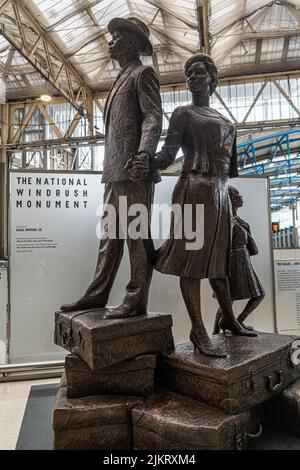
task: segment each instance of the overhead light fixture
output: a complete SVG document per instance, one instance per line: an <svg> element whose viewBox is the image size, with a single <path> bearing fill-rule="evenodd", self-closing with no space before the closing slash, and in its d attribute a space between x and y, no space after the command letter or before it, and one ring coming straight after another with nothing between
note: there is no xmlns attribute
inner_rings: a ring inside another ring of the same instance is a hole
<svg viewBox="0 0 300 470"><path fill-rule="evenodd" d="M52 99L53 98L49 95L47 94L43 94L40 96L40 100L46 102L50 102Z"/></svg>

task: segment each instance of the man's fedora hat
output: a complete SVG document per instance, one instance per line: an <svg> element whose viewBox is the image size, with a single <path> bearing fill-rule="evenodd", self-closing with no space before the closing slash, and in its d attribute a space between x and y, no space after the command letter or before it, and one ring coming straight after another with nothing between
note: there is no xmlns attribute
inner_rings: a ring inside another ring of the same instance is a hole
<svg viewBox="0 0 300 470"><path fill-rule="evenodd" d="M129 31L137 35L142 40L142 44L143 50L139 51L144 55L151 56L153 53L153 47L150 41L150 32L147 26L144 22L139 19L134 17L122 18L114 18L109 22L107 27L109 32L112 34L118 29L124 29Z"/></svg>

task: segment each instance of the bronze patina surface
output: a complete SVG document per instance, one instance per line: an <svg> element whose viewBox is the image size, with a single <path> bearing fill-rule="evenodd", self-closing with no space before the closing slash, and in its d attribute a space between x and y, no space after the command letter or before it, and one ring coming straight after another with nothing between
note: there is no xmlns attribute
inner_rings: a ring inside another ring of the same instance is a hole
<svg viewBox="0 0 300 470"><path fill-rule="evenodd" d="M218 450L241 449L245 447L250 436L261 434L261 421L259 409L254 409L235 415L229 415L219 410L187 397L167 391L163 391L147 398L144 403L135 406L132 410L132 420L134 448L141 450Z"/></svg>
<svg viewBox="0 0 300 470"><path fill-rule="evenodd" d="M209 106L209 101L218 83L218 73L216 65L211 57L203 53L197 53L190 57L185 64L185 73L187 86L192 95L192 104L177 107L172 114L165 142L161 150L154 157L153 166L160 169L167 168L175 159L179 149L183 151L183 160L182 169L172 195L172 204L181 207L183 212L187 212L187 204L192 208L192 215L183 224L182 237L176 233L178 222L174 215L171 219L170 235L158 251L155 267L160 272L180 277L180 288L192 325L190 340L203 354L221 358L224 353L216 348L211 342L202 319L201 308L201 294L200 285L201 279L208 278L219 305L221 314L217 324L223 331L230 330L233 334L243 336L255 336L255 334L244 328L235 318L233 312L228 279L229 273L231 242L231 226L230 203L228 191L228 180L238 176L235 126L225 117ZM191 245L187 235L192 228L203 235L203 243L196 247ZM204 210L202 226L197 225L196 213L201 204Z"/></svg>
<svg viewBox="0 0 300 470"><path fill-rule="evenodd" d="M131 425L130 411L133 406L142 400L137 397L115 396L88 397L76 399L68 399L67 394L66 387L60 387L55 400L53 414L54 444L54 449L59 450L107 450L128 449L132 448Z"/></svg>
<svg viewBox="0 0 300 470"><path fill-rule="evenodd" d="M152 55L152 46L149 38L150 33L146 24L138 18L113 18L107 26L112 37L108 44L108 50L110 57L118 62L120 70L106 101L104 111L105 133L105 150L102 180L105 185L103 204L105 208L108 204L114 208L116 215L115 223L118 228L114 237L107 235L107 221L104 209L101 225L103 229L94 276L91 282L79 299L72 303L63 305L61 309L67 311L76 311L84 309L102 308L106 306L112 286L118 271L123 254L125 238L128 247L131 270L130 279L126 287L126 293L121 305L107 312L108 318L125 317L143 314L147 311L148 297L153 268L154 247L150 232L151 216L151 209L154 193L154 183L160 180L159 170L151 169L150 163L156 151L162 127L162 111L159 81L156 73L152 67L141 63L140 54ZM134 217L122 213L120 198L126 199L128 208L135 204L142 204L147 209L148 217L144 222L142 232L148 235L135 238L123 235L128 233L128 228ZM130 173L131 165L141 161L145 166L144 171L137 176Z"/></svg>
<svg viewBox="0 0 300 470"><path fill-rule="evenodd" d="M243 338L239 336L232 336L216 335L211 337L212 343L220 350L225 352L227 357L216 359L200 354L190 342L177 345L174 353L164 354L159 362L159 381L164 387L187 396L200 400L232 414L239 413L263 402L282 391L300 375L300 371L295 368L290 358L292 343L296 337L266 333L259 333L256 338Z"/></svg>
<svg viewBox="0 0 300 470"><path fill-rule="evenodd" d="M246 325L245 321L248 317L260 304L265 296L265 291L256 273L251 261L251 256L258 255L258 248L252 236L250 226L247 222L239 217L237 213L239 208L244 205L243 197L235 187L229 185L228 189L232 207L232 215L231 219L232 227L231 247L230 256L229 283L231 301L247 299L248 301L246 305L238 316L237 319L243 328L253 330L253 328ZM220 330L219 322L222 317L221 309L219 308L216 315L214 330L214 334L218 334Z"/></svg>
<svg viewBox="0 0 300 470"><path fill-rule="evenodd" d="M89 395L131 395L145 397L155 393L155 384L154 380L155 376L156 359L156 355L143 355L106 368L94 371L90 369L80 357L75 354L66 355L65 364L65 368L67 383L67 392L68 398L77 398Z"/></svg>
<svg viewBox="0 0 300 470"><path fill-rule="evenodd" d="M106 320L106 309L96 309L80 312L67 312L61 311L56 313L55 332L55 344L63 347L69 351L78 354L92 370L103 368L143 354L174 350L174 345L171 327L173 322L170 314L150 313L123 319Z"/></svg>

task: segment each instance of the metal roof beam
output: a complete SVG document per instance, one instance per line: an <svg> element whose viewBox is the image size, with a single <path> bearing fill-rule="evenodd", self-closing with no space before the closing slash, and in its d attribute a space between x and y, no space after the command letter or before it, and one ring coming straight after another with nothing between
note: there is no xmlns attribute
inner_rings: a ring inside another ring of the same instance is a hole
<svg viewBox="0 0 300 470"><path fill-rule="evenodd" d="M80 13L92 8L104 0L96 0L92 2L87 2L65 16L49 27L44 29L46 30L44 31L51 32L56 28L68 20Z"/></svg>
<svg viewBox="0 0 300 470"><path fill-rule="evenodd" d="M104 37L105 36L105 32L103 31L97 31L96 33L80 42L76 47L77 48L73 50L67 54L66 53L66 58L68 59L76 55L81 50L88 45L93 42Z"/></svg>
<svg viewBox="0 0 300 470"><path fill-rule="evenodd" d="M210 52L209 35L209 31L208 27L209 23L208 18L208 0L197 0L197 17L198 21L199 41L199 49L203 52L209 54Z"/></svg>
<svg viewBox="0 0 300 470"><path fill-rule="evenodd" d="M266 80L262 85L260 89L254 99L251 105L245 115L242 121L242 123L244 123L246 122L248 118L251 113L251 112L254 108L258 100L262 94L264 90L269 82L269 80Z"/></svg>
<svg viewBox="0 0 300 470"><path fill-rule="evenodd" d="M283 2L283 3L291 15L295 20L300 21L300 10L291 2L287 0L282 0Z"/></svg>
<svg viewBox="0 0 300 470"><path fill-rule="evenodd" d="M197 51L195 49L186 44L184 44L177 39L179 38L177 38L171 34L161 30L153 24L150 24L150 29L157 35L161 38L162 38L166 39L169 45L172 46L172 44L176 45L178 47L187 51L192 54L193 54Z"/></svg>
<svg viewBox="0 0 300 470"><path fill-rule="evenodd" d="M260 64L261 60L262 44L262 39L258 39L256 42L256 47L255 60L255 64Z"/></svg>
<svg viewBox="0 0 300 470"><path fill-rule="evenodd" d="M186 25L191 28L196 29L199 25L195 22L191 21L177 10L175 10L175 5L174 8L170 7L168 7L167 2L163 2L158 0L147 0L147 4L148 3L157 8L174 17L180 21L181 21Z"/></svg>
<svg viewBox="0 0 300 470"><path fill-rule="evenodd" d="M220 30L219 30L217 34L219 34L222 32L227 31L238 23L242 22L247 19L251 16L259 11L261 11L261 15L265 16L268 11L268 8L272 7L276 2L276 0L272 0L269 4L262 6L259 7L254 10L246 15L242 16Z"/></svg>
<svg viewBox="0 0 300 470"><path fill-rule="evenodd" d="M224 53L217 60L222 61L226 57L242 42L246 40L253 40L274 39L278 38L285 37L295 36L300 34L300 28L295 29L291 30L269 31L271 32L263 31L265 32L247 33L243 34L242 37L238 38L227 50L225 49Z"/></svg>
<svg viewBox="0 0 300 470"><path fill-rule="evenodd" d="M73 66L62 53L59 48L48 36L45 31L38 22L22 3L16 0L8 0L0 6L0 19L4 11L9 13L11 21L16 27L6 21L0 23L0 32L6 39L42 76L83 115L85 110L92 129L92 92L85 84L82 78Z"/></svg>
<svg viewBox="0 0 300 470"><path fill-rule="evenodd" d="M290 41L290 37L286 36L284 39L284 43L283 48L281 62L285 63L287 60L288 53Z"/></svg>
<svg viewBox="0 0 300 470"><path fill-rule="evenodd" d="M134 15L135 13L131 0L126 0L127 5L130 15Z"/></svg>
<svg viewBox="0 0 300 470"><path fill-rule="evenodd" d="M300 118L300 110L295 104L289 96L282 87L277 80L273 80L274 85L275 85L281 94L282 94L289 104L294 110L298 115Z"/></svg>

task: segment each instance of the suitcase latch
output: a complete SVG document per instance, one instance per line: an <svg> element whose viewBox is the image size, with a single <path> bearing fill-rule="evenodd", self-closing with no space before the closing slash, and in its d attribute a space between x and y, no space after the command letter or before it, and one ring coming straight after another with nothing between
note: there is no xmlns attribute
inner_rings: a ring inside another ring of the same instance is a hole
<svg viewBox="0 0 300 470"><path fill-rule="evenodd" d="M236 437L236 450L243 450L244 448L244 436L241 434L237 434Z"/></svg>
<svg viewBox="0 0 300 470"><path fill-rule="evenodd" d="M84 348L85 343L84 345L84 343L82 331L83 330L79 329L78 332L79 345L83 350Z"/></svg>
<svg viewBox="0 0 300 470"><path fill-rule="evenodd" d="M250 392L255 391L257 387L257 383L255 381L255 374L253 370L250 370L249 373L249 378L243 381L243 390L245 394L249 393Z"/></svg>
<svg viewBox="0 0 300 470"><path fill-rule="evenodd" d="M267 376L267 386L269 391L274 392L279 391L283 384L283 371L281 370L277 370L278 380L276 384L274 384L274 381L272 376L271 375Z"/></svg>
<svg viewBox="0 0 300 470"><path fill-rule="evenodd" d="M63 333L61 337L62 337L62 346L67 348L72 346L72 344L73 340L71 331L67 331Z"/></svg>

